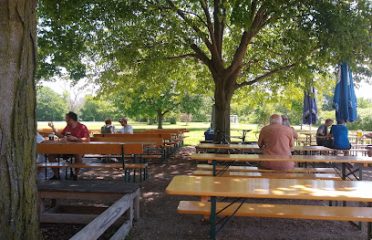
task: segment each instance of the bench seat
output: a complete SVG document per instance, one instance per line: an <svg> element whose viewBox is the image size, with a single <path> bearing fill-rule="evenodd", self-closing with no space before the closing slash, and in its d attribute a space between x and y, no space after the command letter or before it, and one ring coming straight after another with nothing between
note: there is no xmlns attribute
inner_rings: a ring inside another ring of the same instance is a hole
<svg viewBox="0 0 372 240"><path fill-rule="evenodd" d="M333 168L296 168L289 170L284 171L286 172L291 172L296 173L294 172L303 173L337 173L337 171ZM229 165L228 170L233 171L254 172L278 172L275 170L265 169L261 169L257 167L249 166L230 166ZM213 166L209 164L197 164L197 169L202 170L212 170ZM217 170L225 169L223 168L225 167L217 166Z"/></svg>
<svg viewBox="0 0 372 240"><path fill-rule="evenodd" d="M305 205L268 204L264 204L244 203L234 216L247 217L256 217L279 218L304 219L313 220L322 220L345 221L372 222L372 208L362 207L343 207L337 206ZM177 212L181 214L210 215L210 202L190 201L180 201ZM218 214L220 216L230 216L237 209L240 204L235 202L232 206L228 207ZM230 203L222 202L218 202L216 206L218 212L227 206Z"/></svg>
<svg viewBox="0 0 372 240"><path fill-rule="evenodd" d="M328 173L300 173L266 172L250 172L226 171L221 175L218 174L218 176L223 177L229 177L252 178L267 178L290 179L315 179L336 180L341 180L340 176L336 174ZM211 176L213 175L211 170L197 170L193 172L193 175L198 176Z"/></svg>
<svg viewBox="0 0 372 240"><path fill-rule="evenodd" d="M123 164L121 163L71 163L73 164L67 163L61 163L53 162L49 162L47 163L41 163L37 164L38 169L39 168L46 168L44 167L53 168L69 168L67 167L74 168L123 168ZM137 169L149 167L147 163L126 163L124 168L133 169Z"/></svg>

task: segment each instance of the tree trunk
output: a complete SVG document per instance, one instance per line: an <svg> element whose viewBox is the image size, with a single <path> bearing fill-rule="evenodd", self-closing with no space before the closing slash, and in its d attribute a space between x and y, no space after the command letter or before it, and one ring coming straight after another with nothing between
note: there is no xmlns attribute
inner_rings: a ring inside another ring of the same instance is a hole
<svg viewBox="0 0 372 240"><path fill-rule="evenodd" d="M223 142L230 141L230 105L234 90L233 89L231 79L218 78L216 82L215 87L215 91L214 95L215 101L215 109L214 114L215 126L214 130L215 134L214 141L217 142Z"/></svg>
<svg viewBox="0 0 372 240"><path fill-rule="evenodd" d="M163 127L162 128L163 124L163 117L164 115L161 110L158 110L157 113L158 127L158 129L162 129Z"/></svg>
<svg viewBox="0 0 372 240"><path fill-rule="evenodd" d="M0 187L1 191L0 204L0 239L40 239L39 224L37 210L37 206L35 137L36 133L35 114L35 84L34 80L36 55L36 0L13 0L9 1L0 1L0 118Z"/></svg>

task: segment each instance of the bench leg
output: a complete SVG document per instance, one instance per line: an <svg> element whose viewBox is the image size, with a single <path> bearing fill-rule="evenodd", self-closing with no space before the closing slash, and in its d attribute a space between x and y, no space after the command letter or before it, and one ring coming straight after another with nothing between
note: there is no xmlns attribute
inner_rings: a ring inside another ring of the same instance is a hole
<svg viewBox="0 0 372 240"><path fill-rule="evenodd" d="M136 197L134 199L134 204L133 202L134 208L134 220L138 220L140 217L140 192L138 189L136 192Z"/></svg>
<svg viewBox="0 0 372 240"><path fill-rule="evenodd" d="M211 206L210 219L210 239L215 240L216 238L216 197L212 197L210 198L211 202Z"/></svg>

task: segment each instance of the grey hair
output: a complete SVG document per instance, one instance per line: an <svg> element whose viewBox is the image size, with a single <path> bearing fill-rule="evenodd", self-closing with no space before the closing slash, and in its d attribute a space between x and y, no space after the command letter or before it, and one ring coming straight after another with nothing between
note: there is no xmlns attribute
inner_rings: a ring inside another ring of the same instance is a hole
<svg viewBox="0 0 372 240"><path fill-rule="evenodd" d="M275 114L271 116L270 119L270 124L282 124L282 117L278 115L275 115Z"/></svg>
<svg viewBox="0 0 372 240"><path fill-rule="evenodd" d="M282 117L282 125L290 127L290 123L288 117L284 115L280 116Z"/></svg>

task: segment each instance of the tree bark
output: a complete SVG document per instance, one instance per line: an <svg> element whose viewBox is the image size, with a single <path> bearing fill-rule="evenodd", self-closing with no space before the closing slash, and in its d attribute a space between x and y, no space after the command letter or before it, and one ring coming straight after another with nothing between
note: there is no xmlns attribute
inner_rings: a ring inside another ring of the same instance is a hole
<svg viewBox="0 0 372 240"><path fill-rule="evenodd" d="M161 110L158 110L157 113L158 127L158 129L162 129L163 127L162 128L163 124L163 119L164 115Z"/></svg>
<svg viewBox="0 0 372 240"><path fill-rule="evenodd" d="M215 109L214 113L215 125L214 131L215 135L214 140L216 142L221 142L230 141L230 105L234 90L233 85L234 87L235 80L224 76L218 76L214 76L215 84L215 90L214 94L215 102Z"/></svg>
<svg viewBox="0 0 372 240"><path fill-rule="evenodd" d="M8 1L0 1L0 105L0 185L1 192L0 203L0 239L40 239L39 225L37 207L35 136L36 131L35 116L35 84L34 80L36 59L36 0L10 0Z"/></svg>

